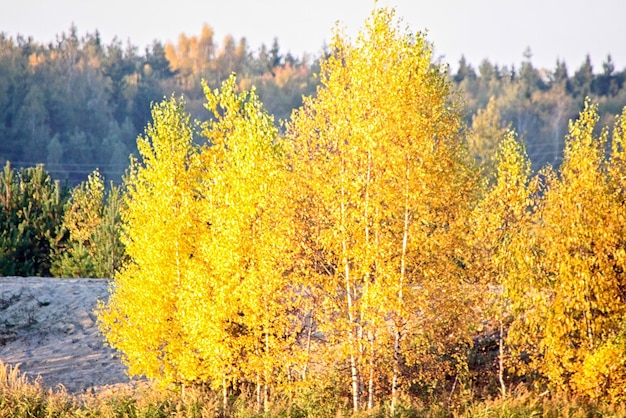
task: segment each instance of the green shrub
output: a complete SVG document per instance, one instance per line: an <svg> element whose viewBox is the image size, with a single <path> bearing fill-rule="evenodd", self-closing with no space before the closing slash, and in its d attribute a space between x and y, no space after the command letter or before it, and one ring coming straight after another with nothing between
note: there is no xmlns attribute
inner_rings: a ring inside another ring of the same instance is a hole
<svg viewBox="0 0 626 418"><path fill-rule="evenodd" d="M64 208L62 228L68 239L66 243L58 248L52 259L51 273L57 277L72 277L111 278L120 266L125 252L124 247L120 240L121 226L121 215L123 208L123 197L120 189L111 183L107 191L105 188L104 179L96 169L87 180L71 190L71 195Z"/></svg>
<svg viewBox="0 0 626 418"><path fill-rule="evenodd" d="M64 205L67 199L67 189L51 178L42 165L30 168L22 168L16 172L8 161L0 178L0 276L50 276L51 254L64 237L60 227L62 222Z"/></svg>

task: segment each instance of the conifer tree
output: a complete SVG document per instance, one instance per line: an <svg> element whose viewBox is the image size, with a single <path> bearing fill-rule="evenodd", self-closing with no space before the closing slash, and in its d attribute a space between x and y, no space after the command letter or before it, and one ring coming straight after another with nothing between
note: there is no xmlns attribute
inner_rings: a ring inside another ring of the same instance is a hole
<svg viewBox="0 0 626 418"><path fill-rule="evenodd" d="M0 177L0 275L11 276L49 276L52 256L57 247L61 245L64 239L61 229L64 205L67 199L67 191L58 181L54 181L43 165L15 170L8 161Z"/></svg>

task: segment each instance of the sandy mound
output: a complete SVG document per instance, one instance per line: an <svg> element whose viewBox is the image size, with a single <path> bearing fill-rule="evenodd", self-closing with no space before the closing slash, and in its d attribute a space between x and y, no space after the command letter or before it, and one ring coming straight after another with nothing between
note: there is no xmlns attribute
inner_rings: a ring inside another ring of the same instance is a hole
<svg viewBox="0 0 626 418"><path fill-rule="evenodd" d="M42 278L0 277L0 360L8 364L20 364L21 371L34 378L40 375L44 387L55 387L61 383L70 392L82 392L93 387L131 382L115 350L105 346L103 338L98 329L93 311L98 300L107 300L109 280L95 279L66 279Z"/></svg>

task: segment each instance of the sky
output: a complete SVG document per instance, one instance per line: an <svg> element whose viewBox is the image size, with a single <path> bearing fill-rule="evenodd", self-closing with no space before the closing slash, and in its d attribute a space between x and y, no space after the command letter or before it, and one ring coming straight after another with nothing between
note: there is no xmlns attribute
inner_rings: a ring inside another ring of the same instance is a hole
<svg viewBox="0 0 626 418"><path fill-rule="evenodd" d="M281 52L299 56L306 52L317 56L330 39L335 22L339 22L353 39L374 7L374 0L180 0L169 1L139 0L0 0L0 31L13 38L20 34L42 43L54 42L56 35L68 31L72 23L76 25L79 36L98 30L104 43L110 43L114 37L137 46L141 52L156 39L164 42L175 42L179 34L199 35L203 24L213 27L218 44L228 33L236 38L245 37L254 51L263 43L269 46L277 37ZM617 70L626 69L626 0L377 0L378 7L395 7L397 17L413 32L424 32L428 40L434 44L434 55L455 69L462 55L476 68L485 59L496 65L519 68L527 48L532 54L531 61L535 67L553 70L557 60L566 61L571 76L589 54L595 73L602 72L602 65L610 53Z"/></svg>

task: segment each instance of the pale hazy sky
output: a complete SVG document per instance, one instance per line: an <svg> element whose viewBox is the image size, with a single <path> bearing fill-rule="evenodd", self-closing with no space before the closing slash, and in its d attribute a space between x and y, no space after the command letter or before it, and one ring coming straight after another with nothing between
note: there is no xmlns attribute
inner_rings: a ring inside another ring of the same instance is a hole
<svg viewBox="0 0 626 418"><path fill-rule="evenodd" d="M299 56L306 51L317 55L329 39L335 22L339 20L353 36L369 15L374 5L374 0L197 0L152 1L144 0L0 0L0 31L14 37L19 33L44 43L53 41L56 35L68 30L72 22L77 26L79 35L98 29L104 42L109 43L115 35L125 43L128 39L141 50L155 39L175 42L179 34L199 35L203 22L215 29L215 38L218 43L229 33L237 39L245 36L254 51L263 43L270 45L276 36L283 51ZM586 55L590 54L595 73L600 71L609 52L618 70L626 68L626 0L378 0L378 6L395 6L397 14L412 31L427 31L427 39L435 44L435 56L440 56L454 68L463 54L476 68L485 57L495 64L520 67L525 49L530 46L535 67L554 69L557 58L566 61L571 75L582 63Z"/></svg>

